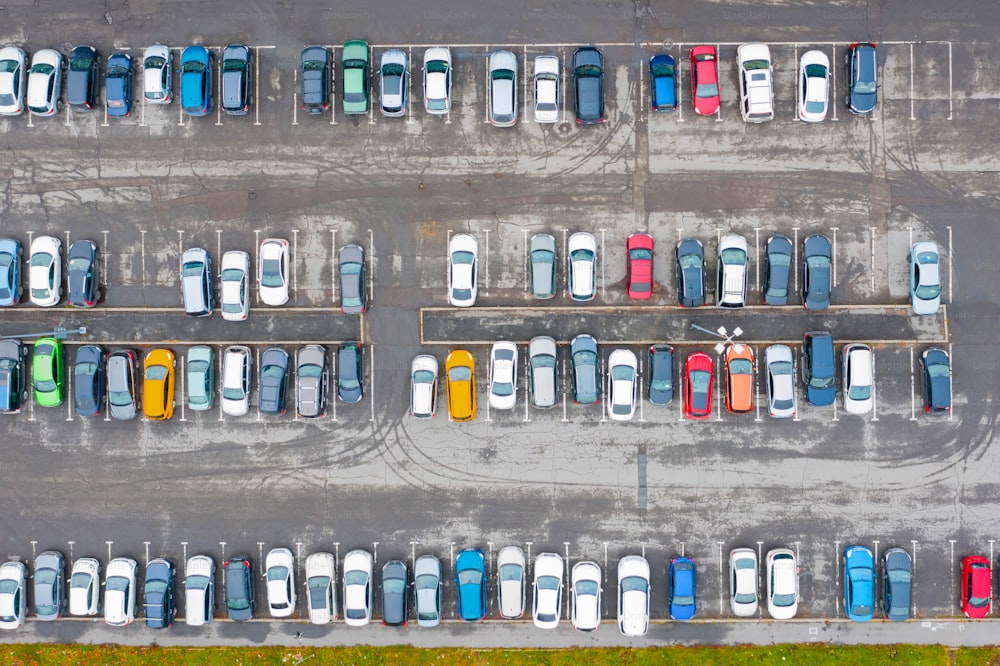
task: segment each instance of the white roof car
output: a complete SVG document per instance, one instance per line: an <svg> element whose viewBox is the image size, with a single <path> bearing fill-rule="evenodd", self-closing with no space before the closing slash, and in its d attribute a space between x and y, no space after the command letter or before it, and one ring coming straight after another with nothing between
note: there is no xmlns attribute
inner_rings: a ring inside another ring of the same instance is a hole
<svg viewBox="0 0 1000 666"><path fill-rule="evenodd" d="M9 46L0 49L0 115L19 115L24 112L25 98L28 78L27 65L27 55L24 50L13 46Z"/></svg>
<svg viewBox="0 0 1000 666"><path fill-rule="evenodd" d="M459 307L468 307L475 304L477 295L477 271L478 245L477 241L473 236L466 234L456 234L449 240L449 300L452 305Z"/></svg>
<svg viewBox="0 0 1000 666"><path fill-rule="evenodd" d="M320 552L309 555L305 562L305 571L307 594L307 606L309 621L314 624L323 624L328 623L337 618L336 586L337 578L335 557L331 554L326 552Z"/></svg>
<svg viewBox="0 0 1000 666"><path fill-rule="evenodd" d="M776 418L789 418L796 415L796 377L791 349L784 345L771 345L765 349L764 359L766 374L766 391L770 416Z"/></svg>
<svg viewBox="0 0 1000 666"><path fill-rule="evenodd" d="M771 59L769 49L766 44L754 43L739 46L737 50L741 90L741 113L745 122L754 123L766 122L774 118Z"/></svg>
<svg viewBox="0 0 1000 666"><path fill-rule="evenodd" d="M417 355L411 363L411 390L410 413L412 417L420 419L428 419L434 416L436 409L437 385L439 365L437 359L430 355Z"/></svg>
<svg viewBox="0 0 1000 666"><path fill-rule="evenodd" d="M720 237L718 248L718 264L716 292L717 306L731 308L739 308L744 306L746 299L748 264L748 246L745 238L735 234L730 234Z"/></svg>
<svg viewBox="0 0 1000 666"><path fill-rule="evenodd" d="M811 50L806 52L801 56L799 69L798 112L800 120L813 123L824 121L828 113L829 99L830 65L828 57L823 51Z"/></svg>
<svg viewBox="0 0 1000 666"><path fill-rule="evenodd" d="M249 278L250 270L248 253L240 251L228 251L222 256L221 267L221 310L223 319L229 321L241 321L247 319L249 306Z"/></svg>
<svg viewBox="0 0 1000 666"><path fill-rule="evenodd" d="M343 565L344 587L343 601L344 611L344 622L349 626L364 626L370 622L372 610L373 590L373 559L371 554L363 550L352 550L345 556Z"/></svg>
<svg viewBox="0 0 1000 666"><path fill-rule="evenodd" d="M265 559L265 563L267 586L267 598L269 610L272 617L288 617L294 612L296 603L296 591L294 577L294 558L289 548L275 548L269 551Z"/></svg>
<svg viewBox="0 0 1000 666"><path fill-rule="evenodd" d="M574 629L580 631L587 632L596 631L600 627L602 605L601 600L601 570L597 563L589 561L581 561L574 565L571 572L571 618Z"/></svg>
<svg viewBox="0 0 1000 666"><path fill-rule="evenodd" d="M758 605L758 562L756 552L749 548L736 548L731 551L729 559L731 608L736 617L750 617L757 613Z"/></svg>
<svg viewBox="0 0 1000 666"><path fill-rule="evenodd" d="M493 408L499 410L512 410L515 406L516 402L518 351L514 343L503 341L492 344L490 362L489 404Z"/></svg>
<svg viewBox="0 0 1000 666"><path fill-rule="evenodd" d="M557 372L557 362L558 352L557 345L554 339L548 336L536 336L529 341L528 352L528 375L530 390L530 399L533 407L543 409L553 408L557 403L559 388L559 380Z"/></svg>
<svg viewBox="0 0 1000 666"><path fill-rule="evenodd" d="M50 307L59 303L61 297L62 269L62 243L59 238L51 236L38 236L32 242L30 248L29 273L29 281L30 301L36 305L44 307Z"/></svg>
<svg viewBox="0 0 1000 666"><path fill-rule="evenodd" d="M873 353L870 346L859 343L845 345L842 352L842 366L843 376L842 381L844 408L847 413L856 415L868 413L872 410L874 399L874 382Z"/></svg>
<svg viewBox="0 0 1000 666"><path fill-rule="evenodd" d="M634 415L636 406L638 361L634 353L626 349L615 349L608 358L608 415L611 420L623 421L630 420Z"/></svg>
<svg viewBox="0 0 1000 666"><path fill-rule="evenodd" d="M798 576L796 559L793 551L786 548L777 548L769 551L766 556L767 595L768 611L773 619L791 619L797 614L798 588Z"/></svg>
<svg viewBox="0 0 1000 666"><path fill-rule="evenodd" d="M416 559L414 566L414 578L413 582L415 602L415 609L418 625L422 627L434 627L440 625L441 615L441 602L442 576L440 560L434 556L425 554Z"/></svg>
<svg viewBox="0 0 1000 666"><path fill-rule="evenodd" d="M930 315L936 313L940 305L941 284L940 263L940 256L937 244L931 241L921 241L913 244L910 254L910 279L911 307L914 315Z"/></svg>
<svg viewBox="0 0 1000 666"><path fill-rule="evenodd" d="M198 626L212 623L214 614L214 586L215 564L211 557L204 555L196 555L188 559L185 571L185 621L187 625Z"/></svg>
<svg viewBox="0 0 1000 666"><path fill-rule="evenodd" d="M507 546L499 550L497 557L498 583L497 589L499 614L504 618L515 619L523 617L525 606L526 561L524 551L518 546Z"/></svg>
<svg viewBox="0 0 1000 666"><path fill-rule="evenodd" d="M252 355L248 346L234 345L226 348L223 363L222 400L222 413L233 416L242 416L248 413L249 407L250 378L252 361Z"/></svg>
<svg viewBox="0 0 1000 666"><path fill-rule="evenodd" d="M117 626L129 625L134 619L134 613L136 602L136 577L137 563L134 559L121 557L113 559L109 562L106 572L105 589L105 621L108 625Z"/></svg>
<svg viewBox="0 0 1000 666"><path fill-rule="evenodd" d="M534 118L536 123L554 123L559 120L560 104L560 65L558 57L553 55L541 55L534 58Z"/></svg>
<svg viewBox="0 0 1000 666"><path fill-rule="evenodd" d="M16 629L21 627L24 623L26 608L26 567L21 561L8 561L0 565L0 629Z"/></svg>
<svg viewBox="0 0 1000 666"><path fill-rule="evenodd" d="M406 115L409 82L408 77L408 57L406 52L396 49L391 49L384 52L381 57L379 70L380 108L381 113L387 117L400 117Z"/></svg>
<svg viewBox="0 0 1000 666"><path fill-rule="evenodd" d="M280 306L287 302L289 297L288 265L289 261L289 244L287 240L276 238L269 238L262 241L259 254L258 281L260 300L270 306Z"/></svg>
<svg viewBox="0 0 1000 666"><path fill-rule="evenodd" d="M590 301L596 296L596 275L597 253L596 240L593 235L587 232L577 232L569 237L568 247L569 292L572 299L578 301Z"/></svg>
<svg viewBox="0 0 1000 666"><path fill-rule="evenodd" d="M509 51L500 50L490 53L488 60L488 108L489 122L498 127L510 127L516 124L518 117L518 80L517 71L518 67L515 55Z"/></svg>
<svg viewBox="0 0 1000 666"><path fill-rule="evenodd" d="M59 52L52 49L43 49L36 52L32 58L30 72L28 76L27 97L28 108L33 115L42 116L53 116L62 104L60 99L63 64L63 57Z"/></svg>
<svg viewBox="0 0 1000 666"><path fill-rule="evenodd" d="M93 616L98 614L101 582L100 572L101 566L98 560L93 558L80 558L74 562L71 574L69 596L69 614L79 616Z"/></svg>
<svg viewBox="0 0 1000 666"><path fill-rule="evenodd" d="M172 52L167 46L160 44L154 44L143 51L143 91L145 102L149 104L169 104L171 100L172 62Z"/></svg>
<svg viewBox="0 0 1000 666"><path fill-rule="evenodd" d="M618 566L618 584L617 617L619 629L624 636L642 636L647 633L649 622L650 596L650 570L648 562L643 556L631 555L620 559Z"/></svg>
<svg viewBox="0 0 1000 666"><path fill-rule="evenodd" d="M536 558L534 564L534 585L533 620L536 627L544 629L555 628L559 623L562 605L562 596L564 567L562 557L555 553L541 553Z"/></svg>
<svg viewBox="0 0 1000 666"><path fill-rule="evenodd" d="M450 49L442 47L433 47L427 49L424 54L424 79L425 109L429 114L440 115L448 113L451 108L451 92L452 62Z"/></svg>

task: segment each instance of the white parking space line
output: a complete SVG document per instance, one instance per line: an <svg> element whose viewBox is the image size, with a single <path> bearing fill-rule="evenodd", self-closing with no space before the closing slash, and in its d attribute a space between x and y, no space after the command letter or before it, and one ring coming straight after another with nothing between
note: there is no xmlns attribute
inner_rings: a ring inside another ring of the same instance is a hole
<svg viewBox="0 0 1000 666"><path fill-rule="evenodd" d="M446 234L446 246L445 250L446 262L446 278L445 283L449 294L445 296L448 300L448 305L450 302L451 282L450 284L451 270L450 239L452 232L449 228Z"/></svg>
<svg viewBox="0 0 1000 666"><path fill-rule="evenodd" d="M103 105L104 115L103 121L101 127L109 127L108 118L108 107L106 98Z"/></svg>
<svg viewBox="0 0 1000 666"><path fill-rule="evenodd" d="M255 357L253 368L257 369L256 371L259 378L260 360L260 355L261 353L259 345L253 349ZM258 401L256 406L257 420L259 423L262 419L262 414L259 405L259 380L258 383ZM251 368L251 384L253 379L254 370Z"/></svg>
<svg viewBox="0 0 1000 666"><path fill-rule="evenodd" d="M180 402L181 412L181 416L179 420L183 422L187 421L185 407L186 409L186 397L185 384L186 366L185 355L180 354L180 359L179 368L176 372L180 379L180 394L181 398Z"/></svg>
<svg viewBox="0 0 1000 666"><path fill-rule="evenodd" d="M950 362L952 357L952 345L950 342L948 346L949 364L949 377L951 381L949 381L949 403L951 406L949 413L948 420L953 422L956 408L955 407L953 399L954 387L954 373L952 369L953 364Z"/></svg>
<svg viewBox="0 0 1000 666"><path fill-rule="evenodd" d="M298 70L296 67L293 71L293 120L291 124L296 127L299 124L297 120L298 100L298 89L297 78Z"/></svg>
<svg viewBox="0 0 1000 666"><path fill-rule="evenodd" d="M875 239L876 227L869 227L870 243L870 260L871 282L871 288L875 290Z"/></svg>
<svg viewBox="0 0 1000 666"><path fill-rule="evenodd" d="M878 391L876 379L876 371L875 354L873 349L872 354L872 421L878 421L877 410L877 401Z"/></svg>
<svg viewBox="0 0 1000 666"><path fill-rule="evenodd" d="M254 96L255 126L260 126L261 124L259 119L260 99L260 87L259 83L260 73L260 68L259 47L254 46L254 79L255 91ZM276 71L280 76L280 69Z"/></svg>
<svg viewBox="0 0 1000 666"><path fill-rule="evenodd" d="M644 60L640 59L638 68L639 76L639 93L636 100L637 106L636 111L636 116L641 122L645 122L648 119L645 113L644 94L645 73Z"/></svg>
<svg viewBox="0 0 1000 666"><path fill-rule="evenodd" d="M65 117L66 121L63 125L67 127L73 126L70 119L70 113L71 113L69 104L67 103L64 108L65 108Z"/></svg>
<svg viewBox="0 0 1000 666"><path fill-rule="evenodd" d="M724 542L720 541L717 541L719 561L718 571L719 573L719 615L722 616L724 611L724 590L726 587L726 582L723 570L723 548Z"/></svg>
<svg viewBox="0 0 1000 666"><path fill-rule="evenodd" d="M333 395L328 397L328 403L332 405L332 421L338 421L337 412L337 403L339 398L336 384L338 355L335 347L334 352L330 356L329 381L329 386L333 387Z"/></svg>
<svg viewBox="0 0 1000 666"><path fill-rule="evenodd" d="M607 300L606 291L606 275L605 266L606 262L605 241L605 235L606 229L602 228L600 229L601 235L601 279L602 299L606 301Z"/></svg>
<svg viewBox="0 0 1000 666"><path fill-rule="evenodd" d="M605 360L602 354L600 357L600 367L598 377L598 390L600 390L600 386L605 376ZM601 417L600 422L603 423L607 422L606 410L602 408L601 411ZM605 395L605 402L609 402L609 396Z"/></svg>
<svg viewBox="0 0 1000 666"><path fill-rule="evenodd" d="M488 296L489 284L489 229L485 229L485 233L486 237L485 242L485 263L484 295Z"/></svg>
<svg viewBox="0 0 1000 666"><path fill-rule="evenodd" d="M832 241L832 285L837 285L837 232L840 227L830 227L833 236Z"/></svg>
<svg viewBox="0 0 1000 666"><path fill-rule="evenodd" d="M716 400L717 416L716 421L721 421L722 419L723 404L722 397L722 374L724 363L721 356L717 356L715 363L716 367L716 378L717 382L716 391Z"/></svg>
<svg viewBox="0 0 1000 666"><path fill-rule="evenodd" d="M685 394L684 390L685 370L686 360L682 358L679 362L679 385L680 391L676 398L678 409L678 422L684 422L683 404Z"/></svg>
<svg viewBox="0 0 1000 666"><path fill-rule="evenodd" d="M331 264L331 283L333 302L336 303L337 297L337 286L336 288L337 278L336 273L337 269L336 228L330 229L331 235L331 257L333 257Z"/></svg>
<svg viewBox="0 0 1000 666"><path fill-rule="evenodd" d="M948 285L949 289L948 304L953 303L953 284L954 284L952 272L953 260L952 262L953 250L953 246L952 225L947 226L948 238L948 255L947 259L948 271Z"/></svg>
<svg viewBox="0 0 1000 666"><path fill-rule="evenodd" d="M379 104L380 94L377 94L377 86L376 82L378 78L375 74L374 57L374 48L369 44L369 67L370 79L367 86L370 92L369 107L369 113L368 124L372 125L376 123L374 114L375 112L375 107Z"/></svg>
<svg viewBox="0 0 1000 666"><path fill-rule="evenodd" d="M67 384L66 402L67 404L67 421L73 421L73 412L72 410L74 401L73 397L74 395L73 388L74 372L66 372ZM65 365L72 369L72 365L67 359Z"/></svg>
<svg viewBox="0 0 1000 666"><path fill-rule="evenodd" d="M375 375L374 371L375 367L375 343L373 342L369 344L370 352L370 360L369 373L370 392L369 400L371 413L370 414L370 422L374 424L375 420ZM362 381L364 381L364 377L362 377Z"/></svg>
<svg viewBox="0 0 1000 666"><path fill-rule="evenodd" d="M561 63L560 68L561 80L560 87L561 123L566 123L566 100L567 96L566 91L566 77L567 79L566 54L565 49L561 48L558 55Z"/></svg>
<svg viewBox="0 0 1000 666"><path fill-rule="evenodd" d="M754 249L755 253L754 263L755 269L755 282L756 286L755 289L757 294L760 294L760 251L759 235L760 227L754 227L755 237Z"/></svg>
<svg viewBox="0 0 1000 666"><path fill-rule="evenodd" d="M952 43L947 41L948 47L949 71L949 113L947 120L953 120L953 92L952 88L953 82L952 69L953 71L952 60Z"/></svg>
<svg viewBox="0 0 1000 666"><path fill-rule="evenodd" d="M799 227L793 227L793 261L792 265L794 268L792 272L794 276L794 286L796 295L800 295L799 284L799 270L798 253L799 249L798 234Z"/></svg>
<svg viewBox="0 0 1000 666"><path fill-rule="evenodd" d="M801 81L801 76L799 72L799 58L798 51L799 45L797 42L793 48L793 69L795 77L795 88L796 94L795 103L792 108L792 116L791 120L794 122L801 122L801 121L798 115L799 102L802 98Z"/></svg>
<svg viewBox="0 0 1000 666"><path fill-rule="evenodd" d="M722 77L719 71L719 60L720 44L717 43L715 46L716 50L716 73L717 79L721 84ZM721 122L723 119L721 115L722 104L720 103L715 118L716 122ZM720 96L720 102L721 102L721 94Z"/></svg>
<svg viewBox="0 0 1000 666"><path fill-rule="evenodd" d="M177 230L178 236L178 275L181 275L183 271L183 255L184 251L183 242L183 238L184 230L181 229Z"/></svg>
<svg viewBox="0 0 1000 666"><path fill-rule="evenodd" d="M562 256L563 257L562 261L568 263L568 243L567 236L568 230L564 228L562 231L564 250ZM569 279L568 270L564 274L564 297L568 297L568 283ZM564 271L556 271L560 273ZM29 245L30 243L30 237L29 239Z"/></svg>
<svg viewBox="0 0 1000 666"><path fill-rule="evenodd" d="M841 568L841 563L840 542L838 539L835 543L835 556L833 560L835 572L835 583L834 590L841 590L840 578ZM835 616L838 620L840 617L840 593L834 595L835 599Z"/></svg>
<svg viewBox="0 0 1000 666"><path fill-rule="evenodd" d="M909 349L911 383L910 389L911 405L911 414L910 421L916 421L915 412L915 385L914 350L911 346Z"/></svg>
<svg viewBox="0 0 1000 666"><path fill-rule="evenodd" d="M490 86L489 75L489 63L490 47L486 45L485 71L485 75L486 89L485 93L486 97L483 122L485 124L489 124L489 90Z"/></svg>
<svg viewBox="0 0 1000 666"><path fill-rule="evenodd" d="M562 399L563 413L562 422L565 423L569 422L567 412L567 405L568 395L571 389L566 376L566 363L565 359L561 359L561 385L563 389L562 394Z"/></svg>
<svg viewBox="0 0 1000 666"><path fill-rule="evenodd" d="M831 43L831 55L830 60L831 66L830 70L831 78L832 93L829 106L833 112L832 121L838 121L837 110L839 106L839 102L837 96L837 72L839 68L833 64L837 62L836 55L836 45Z"/></svg>
<svg viewBox="0 0 1000 666"><path fill-rule="evenodd" d="M219 102L216 104L217 118L215 125L218 126L222 126L222 103L221 90L222 68L222 59L221 56L216 59L217 69L217 73L216 80L213 85L215 98Z"/></svg>
<svg viewBox="0 0 1000 666"><path fill-rule="evenodd" d="M331 125L336 125L336 114L337 102L336 98L337 64L339 61L336 56L337 46L334 45L325 47L331 51L331 79L330 83L331 87L330 95L331 105Z"/></svg>
<svg viewBox="0 0 1000 666"><path fill-rule="evenodd" d="M368 303L373 304L375 299L374 284L374 277L376 265L376 256L374 246L373 233L373 229L368 229L369 237L369 254L367 270L368 283L367 287L368 291L367 298ZM333 302L336 303L335 297Z"/></svg>
<svg viewBox="0 0 1000 666"><path fill-rule="evenodd" d="M224 369L223 365L224 357L224 347L219 344L218 363L218 370L217 377L219 377L218 386L219 384L219 394L220 400L218 421L224 421L224 416L221 402L222 400L222 393L224 386Z"/></svg>
<svg viewBox="0 0 1000 666"><path fill-rule="evenodd" d="M800 391L799 384L799 376L798 357L793 350L793 375L795 378L794 389L797 394L802 394L800 399L797 395L796 404L796 408L792 421L797 422L801 420L799 415L800 411L805 403L804 397L805 395L805 390L804 385Z"/></svg>
<svg viewBox="0 0 1000 666"><path fill-rule="evenodd" d="M910 120L916 120L914 113L914 106L915 102L914 97L914 70L913 43L909 43L910 76Z"/></svg>
<svg viewBox="0 0 1000 666"><path fill-rule="evenodd" d="M293 352L293 367L296 368L296 377L294 395L295 402L294 419L297 422L301 420L298 410L299 398L299 384L297 380L298 360L298 353L299 349L297 346Z"/></svg>
<svg viewBox="0 0 1000 666"><path fill-rule="evenodd" d="M492 380L491 378L492 374L492 364L488 360L487 365L487 373L486 396L487 398L485 402L486 406L486 415L485 422L491 422L492 420L490 413L490 403L489 398L490 388Z"/></svg>
<svg viewBox="0 0 1000 666"><path fill-rule="evenodd" d="M639 367L639 371L637 379L638 387L638 399L640 415L639 422L645 422L644 413L644 397L645 393L644 389L643 372L643 364L642 353L638 355Z"/></svg>
<svg viewBox="0 0 1000 666"><path fill-rule="evenodd" d="M525 405L523 422L528 422L531 420L529 416L529 404L530 400L529 391L529 372L528 355L526 351L524 355L524 403Z"/></svg>
<svg viewBox="0 0 1000 666"><path fill-rule="evenodd" d="M530 298L530 279L529 274L528 233L528 229L523 229L523 261L524 283L524 296L526 300Z"/></svg>
<svg viewBox="0 0 1000 666"><path fill-rule="evenodd" d="M290 260L292 270L291 287L292 295L297 296L297 273L298 257L297 244L299 231L295 229L292 230L293 238L292 258Z"/></svg>
<svg viewBox="0 0 1000 666"><path fill-rule="evenodd" d="M522 84L520 87L522 95L523 105L523 122L527 123L529 118L529 96L531 93L531 83L528 65L528 58L527 45L522 46L522 61L523 65L522 70Z"/></svg>

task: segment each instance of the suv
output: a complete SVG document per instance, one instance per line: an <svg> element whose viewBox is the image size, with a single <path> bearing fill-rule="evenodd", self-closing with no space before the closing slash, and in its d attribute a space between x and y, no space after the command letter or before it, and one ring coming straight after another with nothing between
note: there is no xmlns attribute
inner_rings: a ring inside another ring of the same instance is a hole
<svg viewBox="0 0 1000 666"><path fill-rule="evenodd" d="M806 398L809 404L816 406L825 406L833 403L836 395L835 378L835 359L832 335L827 331L812 331L804 334L804 338L802 354L802 370L806 393Z"/></svg>
<svg viewBox="0 0 1000 666"><path fill-rule="evenodd" d="M252 105L251 89L252 71L251 55L248 46L241 44L234 44L225 47L222 54L221 83L221 104L224 111L229 115L244 115L248 113Z"/></svg>
<svg viewBox="0 0 1000 666"><path fill-rule="evenodd" d="M740 308L745 305L746 293L748 260L747 253L747 241L740 235L726 235L721 238L718 248L718 263L716 294L717 306L727 308Z"/></svg>
<svg viewBox="0 0 1000 666"><path fill-rule="evenodd" d="M517 121L518 109L517 92L518 88L516 56L509 51L501 50L491 53L488 59L488 100L489 122L498 127L509 127L515 125Z"/></svg>
<svg viewBox="0 0 1000 666"><path fill-rule="evenodd" d="M249 558L239 557L228 560L224 563L225 601L229 617L232 621L243 622L252 619L254 608L254 593L253 586L252 565Z"/></svg>
<svg viewBox="0 0 1000 666"><path fill-rule="evenodd" d="M300 350L297 358L296 379L297 383L296 388L297 411L300 416L308 418L321 417L324 413L326 405L328 382L327 356L325 347L318 345L307 345Z"/></svg>
<svg viewBox="0 0 1000 666"><path fill-rule="evenodd" d="M0 340L0 413L15 413L20 412L25 397L26 399L24 361L26 351L21 341L16 339Z"/></svg>
<svg viewBox="0 0 1000 666"><path fill-rule="evenodd" d="M73 49L69 57L68 71L66 77L66 92L68 104L76 111L92 111L96 103L100 65L100 58L95 48L91 46L78 46Z"/></svg>
<svg viewBox="0 0 1000 666"><path fill-rule="evenodd" d="M213 313L214 307L211 264L210 256L204 248L190 248L182 254L182 295L186 314L197 317L209 316Z"/></svg>
<svg viewBox="0 0 1000 666"><path fill-rule="evenodd" d="M740 110L744 121L750 123L760 123L772 120L774 116L771 59L769 49L766 44L754 43L739 46L737 52L737 60L739 65L741 100Z"/></svg>
<svg viewBox="0 0 1000 666"><path fill-rule="evenodd" d="M320 114L330 107L330 77L331 59L328 50L321 46L307 46L301 53L302 85L302 108L312 114Z"/></svg>
<svg viewBox="0 0 1000 666"><path fill-rule="evenodd" d="M865 114L871 112L877 104L877 77L876 44L872 42L865 43L854 43L850 45L845 56L846 70L848 89L845 101L848 108L854 114Z"/></svg>

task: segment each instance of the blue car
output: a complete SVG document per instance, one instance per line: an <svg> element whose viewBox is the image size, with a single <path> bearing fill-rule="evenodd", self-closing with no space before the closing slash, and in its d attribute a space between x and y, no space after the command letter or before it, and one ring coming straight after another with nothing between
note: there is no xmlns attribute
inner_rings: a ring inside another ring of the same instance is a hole
<svg viewBox="0 0 1000 666"><path fill-rule="evenodd" d="M873 616L875 579L874 558L871 550L862 546L848 546L844 551L844 604L846 613L849 619L859 622L871 620Z"/></svg>
<svg viewBox="0 0 1000 666"><path fill-rule="evenodd" d="M812 331L804 333L802 352L802 375L807 402L814 406L827 406L833 404L836 398L836 379L835 356L832 335L827 331Z"/></svg>
<svg viewBox="0 0 1000 666"><path fill-rule="evenodd" d="M21 258L23 253L22 244L18 239L4 238L0 240L0 306L12 306L19 302L22 294L21 279Z"/></svg>
<svg viewBox="0 0 1000 666"><path fill-rule="evenodd" d="M696 565L692 559L685 557L674 557L670 563L668 573L669 614L673 620L682 621L691 620L694 616L696 608Z"/></svg>
<svg viewBox="0 0 1000 666"><path fill-rule="evenodd" d="M675 62L673 56L666 54L658 54L650 59L649 68L651 95L651 107L653 111L669 112L675 110L677 106L675 76Z"/></svg>
<svg viewBox="0 0 1000 666"><path fill-rule="evenodd" d="M876 44L871 42L866 43L853 43L849 47L845 57L848 85L846 104L851 112L857 114L865 114L871 112L877 105L877 77Z"/></svg>
<svg viewBox="0 0 1000 666"><path fill-rule="evenodd" d="M830 304L830 293L832 285L831 269L832 265L832 245L830 239L823 235L816 234L806 238L803 243L803 277L802 294L805 309L827 309Z"/></svg>
<svg viewBox="0 0 1000 666"><path fill-rule="evenodd" d="M487 605L487 583L485 567L485 557L481 550L474 549L465 549L458 554L455 565L456 575L456 583L458 590L458 610L462 619L469 622L481 621L485 616Z"/></svg>
<svg viewBox="0 0 1000 666"><path fill-rule="evenodd" d="M209 50L202 46L189 46L182 51L181 62L181 103L184 112L191 116L204 116L212 111L212 63L214 56Z"/></svg>
<svg viewBox="0 0 1000 666"><path fill-rule="evenodd" d="M133 94L133 73L131 56L122 52L116 52L110 56L106 64L105 85L106 102L108 115L116 117L127 117L131 113Z"/></svg>

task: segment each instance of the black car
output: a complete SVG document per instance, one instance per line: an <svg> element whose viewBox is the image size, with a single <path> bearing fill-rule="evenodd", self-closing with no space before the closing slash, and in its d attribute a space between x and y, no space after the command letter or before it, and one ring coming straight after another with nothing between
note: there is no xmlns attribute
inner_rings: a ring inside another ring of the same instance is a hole
<svg viewBox="0 0 1000 666"><path fill-rule="evenodd" d="M382 588L383 626L406 626L408 618L408 573L406 564L399 560L391 560L384 565L382 572Z"/></svg>
<svg viewBox="0 0 1000 666"><path fill-rule="evenodd" d="M324 112L330 105L331 58L328 50L321 46L307 46L301 53L302 97L302 108L310 113L316 114Z"/></svg>
<svg viewBox="0 0 1000 666"><path fill-rule="evenodd" d="M786 305L788 301L792 260L793 244L787 237L777 234L768 239L766 247L765 260L765 276L763 286L763 301L769 305Z"/></svg>
<svg viewBox="0 0 1000 666"><path fill-rule="evenodd" d="M79 348L75 357L73 382L74 388L74 400L76 412L82 416L93 416L98 414L104 399L105 378L105 352L100 346L92 345L86 345Z"/></svg>
<svg viewBox="0 0 1000 666"><path fill-rule="evenodd" d="M167 628L171 625L176 612L174 597L174 586L175 568L169 560L160 558L149 561L146 567L143 591L143 606L146 626L150 628Z"/></svg>
<svg viewBox="0 0 1000 666"><path fill-rule="evenodd" d="M593 47L581 47L574 52L573 59L573 71L575 91L574 107L577 123L589 125L603 122L605 109L603 79L604 73L602 52Z"/></svg>
<svg viewBox="0 0 1000 666"><path fill-rule="evenodd" d="M930 348L923 352L921 356L925 413L936 414L951 412L951 384L950 361L949 355L945 350L938 348Z"/></svg>
<svg viewBox="0 0 1000 666"><path fill-rule="evenodd" d="M337 355L337 385L339 398L346 402L359 402L363 396L363 380L364 376L363 361L363 351L361 343L355 342L346 342L339 345Z"/></svg>
<svg viewBox="0 0 1000 666"><path fill-rule="evenodd" d="M803 278L802 295L805 308L810 309L825 309L829 307L832 281L832 243L826 236L816 234L808 237L803 241Z"/></svg>
<svg viewBox="0 0 1000 666"><path fill-rule="evenodd" d="M16 413L20 411L24 400L27 396L25 388L25 374L24 361L26 354L26 350L21 341L16 339L0 340L0 413Z"/></svg>
<svg viewBox="0 0 1000 666"><path fill-rule="evenodd" d="M66 79L66 95L68 104L76 111L92 111L97 102L97 95L100 65L100 57L94 47L82 45L74 48L69 57Z"/></svg>
<svg viewBox="0 0 1000 666"><path fill-rule="evenodd" d="M254 607L254 593L253 588L252 565L248 558L238 557L227 560L224 564L225 599L228 615L231 620L238 622L248 621L252 618Z"/></svg>
<svg viewBox="0 0 1000 666"><path fill-rule="evenodd" d="M648 399L653 404L665 405L671 402L673 395L673 368L674 348L669 345L654 345L649 348L649 357L648 361L649 373Z"/></svg>
<svg viewBox="0 0 1000 666"><path fill-rule="evenodd" d="M806 398L809 404L816 406L826 406L834 403L836 396L836 363L832 335L827 331L812 331L804 333L802 352L802 361L801 365Z"/></svg>
<svg viewBox="0 0 1000 666"><path fill-rule="evenodd" d="M846 105L851 112L857 114L865 114L870 112L877 106L877 71L876 44L871 42L865 43L854 43L849 46L845 57L847 84Z"/></svg>
<svg viewBox="0 0 1000 666"><path fill-rule="evenodd" d="M98 299L98 279L97 244L89 240L80 240L73 243L68 252L67 280L68 279L69 304L74 307L93 307Z"/></svg>
<svg viewBox="0 0 1000 666"><path fill-rule="evenodd" d="M894 621L904 621L910 618L910 610L912 587L912 561L910 555L902 548L895 547L886 549L883 555L882 575L883 579L883 608L886 619Z"/></svg>
<svg viewBox="0 0 1000 666"><path fill-rule="evenodd" d="M252 70L251 53L248 47L242 44L234 44L225 47L222 57L221 90L221 102L223 110L229 115L246 115L252 107L251 83L252 79Z"/></svg>
<svg viewBox="0 0 1000 666"><path fill-rule="evenodd" d="M285 350L276 347L266 348L261 357L259 384L259 408L262 413L280 415L285 413L288 381L288 374L289 355Z"/></svg>
<svg viewBox="0 0 1000 666"><path fill-rule="evenodd" d="M676 251L676 261L679 304L684 307L695 307L704 305L706 301L705 276L705 262L703 244L695 239L684 239L678 243Z"/></svg>

